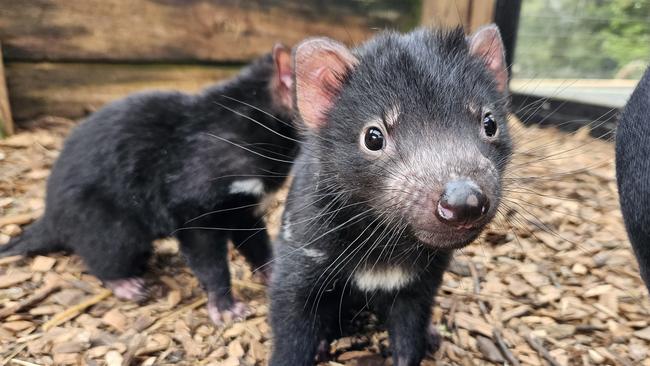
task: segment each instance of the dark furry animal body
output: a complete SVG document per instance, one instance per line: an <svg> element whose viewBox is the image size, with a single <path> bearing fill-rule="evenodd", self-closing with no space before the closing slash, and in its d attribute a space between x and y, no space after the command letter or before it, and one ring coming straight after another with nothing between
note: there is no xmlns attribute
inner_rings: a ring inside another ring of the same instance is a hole
<svg viewBox="0 0 650 366"><path fill-rule="evenodd" d="M69 136L48 180L45 214L1 250L1 255L48 253L61 250L71 251L81 256L91 272L122 298L139 299L144 295L142 276L151 253L153 240L174 234L180 241L180 249L209 295L208 307L212 320L219 324L225 311L235 316L242 316L246 307L235 301L231 293L226 244L229 238L255 269L268 262L271 252L267 236L258 206L265 193L273 191L283 183L296 151L291 122L291 78L290 51L278 44L273 53L256 60L233 79L207 89L195 96L176 92L148 92L135 94L106 106L83 121ZM183 227L203 227L208 229L191 229Z"/></svg>
<svg viewBox="0 0 650 366"><path fill-rule="evenodd" d="M650 291L650 67L645 73L626 105L619 122L616 133L616 170L621 208L629 239L632 245L638 261L642 277Z"/></svg>
<svg viewBox="0 0 650 366"><path fill-rule="evenodd" d="M270 296L274 347L270 365L313 365L316 353L329 350L329 341L344 329L350 316L366 309L375 312L388 328L395 366L419 365L429 345L436 343L430 330L430 317L433 300L453 251L472 242L495 214L500 201L502 176L512 151L507 126L506 84L507 78L500 36L496 26L489 26L466 39L461 30L440 32L423 29L403 35L387 32L351 51L333 40L318 38L305 41L293 50L297 109L307 132L294 168L295 175L285 210L281 237L277 243Z"/></svg>

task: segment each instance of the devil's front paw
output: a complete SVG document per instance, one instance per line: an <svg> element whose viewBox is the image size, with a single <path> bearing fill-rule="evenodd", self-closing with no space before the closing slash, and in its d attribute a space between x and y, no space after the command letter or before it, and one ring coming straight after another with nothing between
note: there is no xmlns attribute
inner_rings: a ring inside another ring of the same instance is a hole
<svg viewBox="0 0 650 366"><path fill-rule="evenodd" d="M220 326L226 323L241 321L252 314L250 307L242 302L236 300L228 301L219 301L218 296L212 293L208 293L208 301L207 308L209 317L215 325Z"/></svg>

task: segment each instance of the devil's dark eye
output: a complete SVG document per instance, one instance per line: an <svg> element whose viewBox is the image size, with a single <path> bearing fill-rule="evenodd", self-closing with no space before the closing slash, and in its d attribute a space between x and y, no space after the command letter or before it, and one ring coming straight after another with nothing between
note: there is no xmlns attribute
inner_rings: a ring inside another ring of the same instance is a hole
<svg viewBox="0 0 650 366"><path fill-rule="evenodd" d="M372 151L376 151L381 150L384 146L384 138L383 134L379 128L373 127L369 127L366 131L364 138L364 143L367 148Z"/></svg>
<svg viewBox="0 0 650 366"><path fill-rule="evenodd" d="M498 126L492 114L488 113L484 116L483 121L483 128L485 133L487 137L492 137L496 135Z"/></svg>

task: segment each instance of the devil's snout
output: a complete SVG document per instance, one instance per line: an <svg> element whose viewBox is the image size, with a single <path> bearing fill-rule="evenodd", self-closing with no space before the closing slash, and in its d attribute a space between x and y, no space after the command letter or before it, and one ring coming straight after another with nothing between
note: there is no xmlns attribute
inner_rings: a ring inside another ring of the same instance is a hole
<svg viewBox="0 0 650 366"><path fill-rule="evenodd" d="M488 211L490 203L488 198L482 191L478 185L470 180L457 180L446 184L438 202L436 211L436 215L440 221L451 226L460 227L470 226L480 220Z"/></svg>

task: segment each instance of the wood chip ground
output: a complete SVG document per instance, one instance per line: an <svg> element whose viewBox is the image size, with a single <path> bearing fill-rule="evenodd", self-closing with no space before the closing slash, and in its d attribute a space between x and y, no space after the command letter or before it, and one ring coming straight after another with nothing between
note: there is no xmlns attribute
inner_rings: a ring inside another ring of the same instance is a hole
<svg viewBox="0 0 650 366"><path fill-rule="evenodd" d="M498 218L477 242L460 251L440 290L437 306L432 309L434 323L444 339L440 351L426 359L424 365L650 365L650 304L622 225L615 184L613 144L592 138L584 131L566 135L553 129L526 128L513 120L511 129L517 145L517 151L504 185L505 199ZM256 310L246 321L216 328L208 319L203 291L178 254L174 240L156 242L156 254L150 275L152 299L142 304L120 301L102 288L98 280L87 273L78 257L58 255L28 259L13 257L0 259L0 365L266 365L271 343L264 286L255 282L243 260L233 252L232 267L235 291ZM13 137L0 141L0 244L4 244L43 211L44 182L61 147L62 141L75 122L49 116L33 122ZM332 360L321 365L391 365L386 331L371 329L364 333L338 340L331 345ZM278 227L277 209L268 217L273 233ZM275 206L281 207L282 195Z"/></svg>

